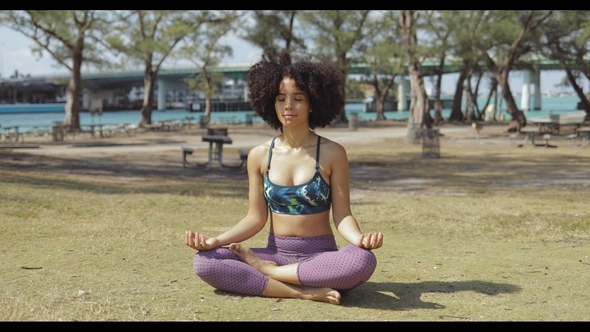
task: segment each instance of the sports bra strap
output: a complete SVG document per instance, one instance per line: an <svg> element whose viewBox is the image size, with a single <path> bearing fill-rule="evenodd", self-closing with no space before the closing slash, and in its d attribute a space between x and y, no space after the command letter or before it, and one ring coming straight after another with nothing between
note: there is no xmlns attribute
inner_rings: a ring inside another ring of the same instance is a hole
<svg viewBox="0 0 590 332"><path fill-rule="evenodd" d="M319 164L320 146L321 138L318 134L317 146L316 151L316 165L315 167L317 171L319 168ZM274 144L276 137L274 137L271 142L269 149L268 159L267 164L267 172L270 168L270 164L272 156L272 151L274 147Z"/></svg>
<svg viewBox="0 0 590 332"><path fill-rule="evenodd" d="M276 138L275 136L272 140L271 144L270 144L268 157L267 168L267 172L270 168L270 164L272 155L272 151L274 146L274 142Z"/></svg>
<svg viewBox="0 0 590 332"><path fill-rule="evenodd" d="M321 138L318 134L318 138L316 152L316 170L320 169L319 168L319 163L320 145Z"/></svg>

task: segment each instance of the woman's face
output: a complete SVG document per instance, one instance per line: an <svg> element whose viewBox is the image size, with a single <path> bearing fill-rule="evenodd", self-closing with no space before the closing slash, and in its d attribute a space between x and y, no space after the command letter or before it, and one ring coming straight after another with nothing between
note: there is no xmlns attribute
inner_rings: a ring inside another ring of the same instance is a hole
<svg viewBox="0 0 590 332"><path fill-rule="evenodd" d="M311 112L309 97L306 92L303 91L297 87L294 80L289 77L284 77L280 84L280 90L275 100L275 107L278 119L284 127L293 127L301 125L304 125L308 126L309 113Z"/></svg>

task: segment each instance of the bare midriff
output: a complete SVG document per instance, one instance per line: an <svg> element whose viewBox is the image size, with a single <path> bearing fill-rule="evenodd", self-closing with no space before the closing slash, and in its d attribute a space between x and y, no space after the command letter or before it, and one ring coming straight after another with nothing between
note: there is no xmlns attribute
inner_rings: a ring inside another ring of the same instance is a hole
<svg viewBox="0 0 590 332"><path fill-rule="evenodd" d="M271 223L270 232L278 236L313 237L311 236L329 235L333 234L330 224L330 220L329 216L330 210L324 212L308 215L298 215L280 214L271 212Z"/></svg>

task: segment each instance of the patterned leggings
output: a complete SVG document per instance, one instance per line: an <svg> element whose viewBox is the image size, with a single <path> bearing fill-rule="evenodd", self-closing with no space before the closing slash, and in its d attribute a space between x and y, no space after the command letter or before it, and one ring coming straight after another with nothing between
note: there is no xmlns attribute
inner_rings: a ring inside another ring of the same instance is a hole
<svg viewBox="0 0 590 332"><path fill-rule="evenodd" d="M354 246L346 246L339 251L333 235L326 235L310 237L286 237L269 234L267 248L252 248L253 252L263 260L273 261L280 266L289 264L298 263L297 274L300 284L304 286L319 287L327 287L345 292L366 282L374 272L377 262L375 256L371 251ZM218 248L211 250L197 252L193 260L194 271L203 281L220 290L250 295L261 295L267 284L268 277L242 261L227 248Z"/></svg>

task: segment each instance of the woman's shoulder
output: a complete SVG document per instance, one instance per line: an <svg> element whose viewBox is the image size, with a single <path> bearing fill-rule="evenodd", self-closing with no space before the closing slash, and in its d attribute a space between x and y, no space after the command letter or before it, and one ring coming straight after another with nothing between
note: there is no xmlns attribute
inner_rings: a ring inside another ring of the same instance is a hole
<svg viewBox="0 0 590 332"><path fill-rule="evenodd" d="M325 151L329 153L340 154L346 154L346 151L342 145L323 136L322 135L320 148L322 153Z"/></svg>
<svg viewBox="0 0 590 332"><path fill-rule="evenodd" d="M273 139L270 139L252 148L249 153L249 158L252 157L266 156L268 154L270 147L270 145Z"/></svg>

